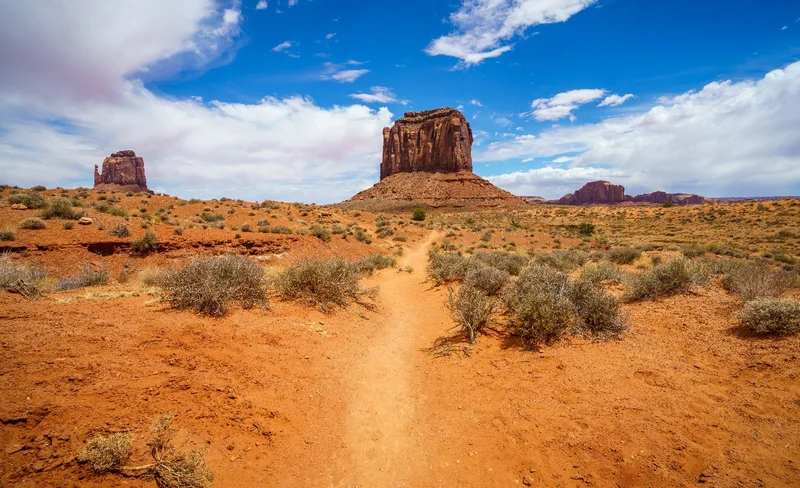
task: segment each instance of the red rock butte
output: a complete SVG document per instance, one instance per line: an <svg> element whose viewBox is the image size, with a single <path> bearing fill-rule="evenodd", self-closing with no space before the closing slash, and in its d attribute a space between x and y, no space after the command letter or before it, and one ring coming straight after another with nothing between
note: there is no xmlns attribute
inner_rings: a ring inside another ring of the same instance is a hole
<svg viewBox="0 0 800 488"><path fill-rule="evenodd" d="M380 181L372 187L357 194L348 201L347 205L379 210L398 210L421 205L435 208L440 207L518 207L526 205L522 200L472 173L471 147L473 138L469 123L459 111L448 107L418 112L408 112L391 127L383 129L383 155L380 167Z"/></svg>
<svg viewBox="0 0 800 488"><path fill-rule="evenodd" d="M135 152L131 150L123 150L112 154L103 160L102 167L102 175L98 170L98 165L95 165L94 180L94 188L103 190L143 192L154 193L147 188L143 157L136 156Z"/></svg>

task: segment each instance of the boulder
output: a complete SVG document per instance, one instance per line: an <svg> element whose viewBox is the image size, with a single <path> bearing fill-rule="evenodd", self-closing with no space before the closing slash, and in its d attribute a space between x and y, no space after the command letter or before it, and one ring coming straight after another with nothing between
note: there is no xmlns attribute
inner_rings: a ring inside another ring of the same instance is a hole
<svg viewBox="0 0 800 488"><path fill-rule="evenodd" d="M383 155L380 167L380 176L381 180L398 173L422 172L437 173L455 173L461 171L472 172L471 148L473 137L469 123L459 111L448 107L417 112L408 112L391 127L383 129Z"/></svg>
<svg viewBox="0 0 800 488"><path fill-rule="evenodd" d="M672 193L667 193L663 191L658 191L650 193L637 195L633 199L634 202L641 203L649 203L662 204L668 202L678 205L703 204L706 202L705 197L694 194Z"/></svg>
<svg viewBox="0 0 800 488"><path fill-rule="evenodd" d="M12 204L11 207L12 210L27 210L28 208L26 205L19 203L15 204Z"/></svg>
<svg viewBox="0 0 800 488"><path fill-rule="evenodd" d="M93 219L89 217L81 217L78 221L79 224L82 225L89 225L93 223Z"/></svg>
<svg viewBox="0 0 800 488"><path fill-rule="evenodd" d="M620 202L630 201L630 196L626 195L624 186L620 185L614 185L607 181L596 181L585 184L581 189L577 190L574 194L570 193L559 199L557 203L564 205L605 204L622 203Z"/></svg>
<svg viewBox="0 0 800 488"><path fill-rule="evenodd" d="M135 152L131 150L123 150L112 154L103 160L102 167L102 174L98 170L98 166L95 164L94 183L94 188L98 189L114 191L122 191L143 192L154 193L147 188L143 158L136 156Z"/></svg>

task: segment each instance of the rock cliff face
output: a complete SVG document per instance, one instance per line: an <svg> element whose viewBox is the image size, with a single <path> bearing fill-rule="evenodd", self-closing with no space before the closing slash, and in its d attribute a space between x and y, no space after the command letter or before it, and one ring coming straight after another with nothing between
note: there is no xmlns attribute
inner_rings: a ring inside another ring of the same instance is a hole
<svg viewBox="0 0 800 488"><path fill-rule="evenodd" d="M105 158L102 164L102 175L98 170L98 166L95 164L94 181L94 188L106 190L119 191L147 192L152 193L147 187L143 158L137 157L134 151L130 150L125 150L113 153L110 157Z"/></svg>
<svg viewBox="0 0 800 488"><path fill-rule="evenodd" d="M639 203L651 203L662 204L668 201L676 205L704 204L706 201L705 197L694 194L668 193L661 191L656 191L656 192L638 195L633 198L633 201Z"/></svg>
<svg viewBox="0 0 800 488"><path fill-rule="evenodd" d="M619 203L631 200L631 196L625 195L625 188L621 185L614 185L607 181L594 181L586 184L580 189L573 194L568 194L558 200L558 203L564 205L579 205L596 203L607 204Z"/></svg>
<svg viewBox="0 0 800 488"><path fill-rule="evenodd" d="M458 111L448 107L418 112L408 112L391 127L383 129L383 155L380 171L381 180L398 173L424 172L453 173L461 171L472 171L471 147L473 140L471 129L464 116Z"/></svg>

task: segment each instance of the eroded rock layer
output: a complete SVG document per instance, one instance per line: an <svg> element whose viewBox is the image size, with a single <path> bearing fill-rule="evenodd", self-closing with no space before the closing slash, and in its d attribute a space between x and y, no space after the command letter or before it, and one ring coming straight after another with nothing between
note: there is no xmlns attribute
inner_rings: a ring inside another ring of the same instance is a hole
<svg viewBox="0 0 800 488"><path fill-rule="evenodd" d="M98 189L116 191L151 192L147 187L143 158L136 156L135 152L131 150L123 150L112 154L103 160L102 167L102 174L98 170L98 166L95 164L94 181L94 188Z"/></svg>
<svg viewBox="0 0 800 488"><path fill-rule="evenodd" d="M395 174L417 172L440 173L453 173L461 171L472 171L471 147L473 140L471 129L464 116L458 111L448 107L418 112L408 112L391 127L383 129L383 155L380 171L381 180Z"/></svg>

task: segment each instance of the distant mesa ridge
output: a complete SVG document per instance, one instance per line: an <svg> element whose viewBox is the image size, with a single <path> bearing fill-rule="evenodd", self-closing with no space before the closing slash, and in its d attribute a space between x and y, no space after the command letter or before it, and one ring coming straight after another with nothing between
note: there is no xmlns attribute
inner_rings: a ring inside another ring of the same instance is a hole
<svg viewBox="0 0 800 488"><path fill-rule="evenodd" d="M380 181L372 187L355 195L346 204L353 206L387 209L400 209L421 205L431 207L520 207L525 204L522 200L472 173L471 147L473 142L473 135L469 124L461 112L450 107L416 112L407 112L391 126L383 129L383 154L380 166Z"/></svg>
<svg viewBox="0 0 800 488"><path fill-rule="evenodd" d="M669 202L675 205L703 204L709 200L701 195L681 193L668 193L660 191L638 195L634 197L626 194L624 186L620 185L615 185L607 181L600 180L588 183L574 193L570 193L557 200L546 200L540 197L520 197L531 203L542 203L566 205L611 204L627 203L625 202L662 204Z"/></svg>
<svg viewBox="0 0 800 488"><path fill-rule="evenodd" d="M137 157L133 150L123 150L111 154L109 157L105 158L102 164L102 174L98 170L98 165L95 165L94 176L94 188L98 189L116 191L123 191L144 192L153 193L147 187L143 157Z"/></svg>

